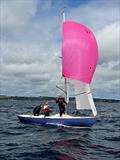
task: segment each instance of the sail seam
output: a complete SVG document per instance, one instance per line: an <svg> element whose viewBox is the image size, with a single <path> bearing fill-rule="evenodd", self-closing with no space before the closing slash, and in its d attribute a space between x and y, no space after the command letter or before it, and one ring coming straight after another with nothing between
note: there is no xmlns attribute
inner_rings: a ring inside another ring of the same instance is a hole
<svg viewBox="0 0 120 160"><path fill-rule="evenodd" d="M78 96L84 94L90 94L92 92L81 92L83 93L79 93L74 96Z"/></svg>

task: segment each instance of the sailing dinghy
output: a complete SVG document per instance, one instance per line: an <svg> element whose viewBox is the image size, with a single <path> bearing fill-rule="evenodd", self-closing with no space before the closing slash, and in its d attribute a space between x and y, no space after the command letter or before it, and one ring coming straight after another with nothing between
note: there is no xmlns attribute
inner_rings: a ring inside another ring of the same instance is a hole
<svg viewBox="0 0 120 160"><path fill-rule="evenodd" d="M70 81L74 81L75 91L75 93L76 109L81 110L92 110L93 116L94 117L75 117L65 114L61 117L60 118L59 114L48 116L50 117L44 117L44 115L37 116L29 115L18 115L18 119L19 118L21 122L33 123L61 125L71 126L90 127L96 123L96 117L97 113L93 98L90 89L90 84L93 77L93 75L95 71L98 58L98 48L96 40L92 32L85 26L79 23L71 21L65 21L65 14L63 11L63 17L62 40L62 75L65 80L65 98L66 102L69 102L69 98L68 91L69 86L68 79L70 83Z"/></svg>

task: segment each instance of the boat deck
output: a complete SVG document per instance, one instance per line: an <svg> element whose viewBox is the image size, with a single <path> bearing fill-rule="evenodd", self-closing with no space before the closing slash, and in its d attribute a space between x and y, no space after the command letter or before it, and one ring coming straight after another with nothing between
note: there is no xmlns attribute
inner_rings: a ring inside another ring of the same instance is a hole
<svg viewBox="0 0 120 160"><path fill-rule="evenodd" d="M61 118L59 114L57 114L53 115L44 117L43 113L42 115L37 116L31 115L21 115L19 116L24 117L31 118L29 117L34 118L53 118L51 119L56 118L54 119L60 118L58 119L62 118L61 119L63 118L66 119L71 118L73 119L82 118L80 119L85 118L96 118L94 117L75 117L65 114L61 115L63 116Z"/></svg>

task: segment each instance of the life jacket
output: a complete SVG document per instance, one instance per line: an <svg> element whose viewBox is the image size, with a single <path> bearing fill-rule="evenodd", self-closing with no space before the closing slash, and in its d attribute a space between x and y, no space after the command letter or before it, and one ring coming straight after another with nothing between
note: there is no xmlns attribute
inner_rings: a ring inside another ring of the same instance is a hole
<svg viewBox="0 0 120 160"><path fill-rule="evenodd" d="M44 112L45 113L50 111L49 106L45 105L43 110Z"/></svg>

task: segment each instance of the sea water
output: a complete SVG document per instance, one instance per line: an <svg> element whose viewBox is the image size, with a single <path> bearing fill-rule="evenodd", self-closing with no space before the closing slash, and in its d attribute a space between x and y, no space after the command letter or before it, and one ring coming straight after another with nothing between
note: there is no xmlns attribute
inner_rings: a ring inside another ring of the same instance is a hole
<svg viewBox="0 0 120 160"><path fill-rule="evenodd" d="M37 105L42 102L27 100L0 100L0 160L120 160L120 102L96 102L96 106L98 113L97 120L97 124L90 128L80 128L60 126L50 125L30 124L20 123L16 115L19 114L32 114L33 106ZM69 114L73 115L77 113L74 111L75 107L75 102L73 101L69 105L68 110ZM49 101L51 108L53 114L58 112L57 107L53 99L52 101Z"/></svg>

